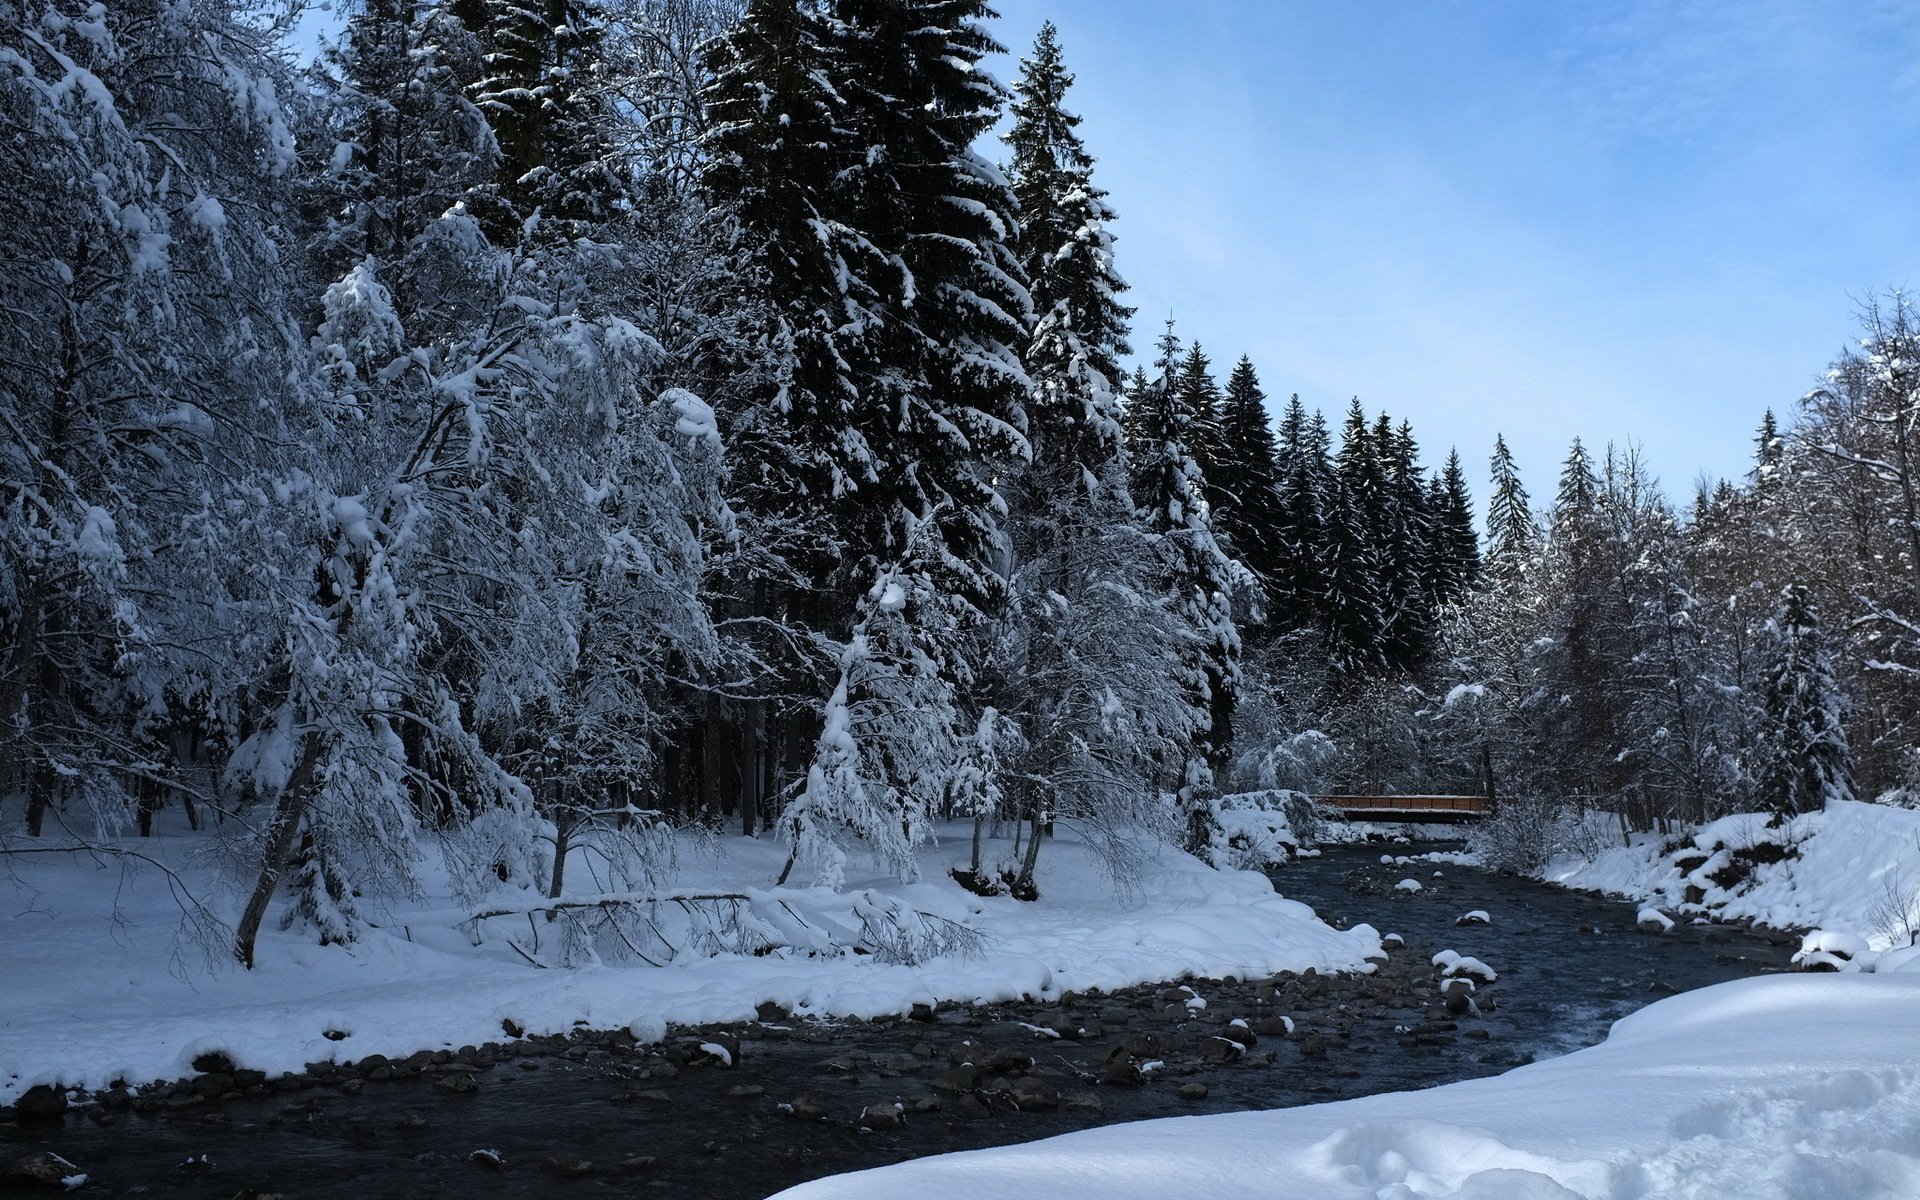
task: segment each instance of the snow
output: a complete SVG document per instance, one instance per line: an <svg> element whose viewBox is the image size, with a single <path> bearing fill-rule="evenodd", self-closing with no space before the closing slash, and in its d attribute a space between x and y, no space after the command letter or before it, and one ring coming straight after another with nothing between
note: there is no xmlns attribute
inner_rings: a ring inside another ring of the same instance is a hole
<svg viewBox="0 0 1920 1200"><path fill-rule="evenodd" d="M1911 1017L1920 1002L1920 972L1898 974L1771 977L1738 981L1663 1000L1619 1022L1602 1045L1486 1079L1293 1109L1165 1119L1106 1127L1019 1146L938 1156L812 1182L780 1194L787 1200L972 1200L980 1195L1039 1195L1054 1200L1153 1200L1197 1195L1216 1200L1624 1200L1659 1197L1728 1197L1815 1200L1920 1196L1920 1028Z"/></svg>
<svg viewBox="0 0 1920 1200"><path fill-rule="evenodd" d="M931 912L975 930L981 947L907 965L833 947L751 954L685 955L661 968L612 962L575 969L535 969L508 948L505 937L530 927L525 914L483 920L479 946L448 920L472 912L448 892L443 875L429 873L417 913L368 912L377 926L348 946L319 946L309 934L280 932L277 909L265 921L254 972L224 964L225 942L217 932L205 945L176 937L181 918L167 883L150 867L120 855L37 855L12 864L7 936L0 940L0 1104L40 1082L89 1087L189 1075L195 1055L221 1050L240 1066L272 1073L296 1071L312 1061L341 1061L502 1040L506 1020L534 1035L568 1032L578 1022L658 1040L668 1025L753 1020L757 1004L769 1000L803 1016L875 1016L942 1001L995 1001L1190 977L1257 976L1284 970L1371 970L1366 960L1383 954L1374 929L1334 930L1251 871L1216 871L1170 846L1147 847L1120 893L1094 850L1064 825L1040 854L1037 903L966 893L947 874L967 857L969 826L942 827L942 843L920 850L922 883L902 884L850 861L850 890L773 886L787 851L776 839L680 838L678 892L739 891L742 881L761 881L766 907L786 906L816 929L860 931L859 907ZM176 872L180 885L230 923L245 896L192 835L156 827L156 836L109 846L144 855ZM583 865L567 874L581 897L600 891ZM988 854L1005 858L1011 846L990 839Z"/></svg>
<svg viewBox="0 0 1920 1200"><path fill-rule="evenodd" d="M1779 828L1768 828L1766 814L1738 814L1704 825L1689 841L1671 850L1655 835L1638 835L1625 847L1617 842L1591 857L1564 855L1550 861L1542 875L1551 882L1628 896L1673 914L1743 920L1782 929L1823 929L1854 934L1876 953L1910 945L1920 925L1920 812L1855 801L1835 801L1822 810L1792 819ZM1778 862L1756 862L1747 877L1725 888L1710 877L1727 866L1752 861L1756 847L1789 846L1792 855ZM1698 901L1687 900L1688 885L1701 889Z"/></svg>
<svg viewBox="0 0 1920 1200"><path fill-rule="evenodd" d="M1400 880L1394 885L1395 890L1411 893L1416 893L1423 890L1423 886L1418 880L1408 877Z"/></svg>

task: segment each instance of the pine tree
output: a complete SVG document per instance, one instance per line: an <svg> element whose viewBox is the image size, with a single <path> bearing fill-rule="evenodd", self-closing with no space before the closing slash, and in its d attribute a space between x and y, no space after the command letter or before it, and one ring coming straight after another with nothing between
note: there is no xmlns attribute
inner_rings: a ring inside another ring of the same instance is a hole
<svg viewBox="0 0 1920 1200"><path fill-rule="evenodd" d="M1278 450L1257 376L1251 361L1243 356L1230 373L1222 402L1219 463L1214 477L1216 529L1228 549L1262 581L1263 589L1272 587L1283 554L1279 545L1284 523L1279 487Z"/></svg>
<svg viewBox="0 0 1920 1200"><path fill-rule="evenodd" d="M842 0L823 29L835 125L851 149L825 187L809 186L813 208L844 214L840 222L879 252L890 275L869 328L870 365L855 373L843 424L820 431L833 439L844 519L864 553L844 559L839 580L874 579L852 611L856 644L843 656L835 702L853 712L892 693L939 717L944 735L929 742L928 727L869 721L835 726L832 703L807 778L782 823L796 853L832 876L828 858L813 848L837 826L864 841L896 870L904 865L893 839L925 826L846 807L893 782L866 777L856 789L843 783L848 762L872 771L889 762L942 760L961 771L977 743L961 702L976 684L985 620L1006 596L999 565L1002 500L995 479L1026 457L1024 402L1028 381L1019 358L1030 337L1031 304L1014 247L1017 203L1002 175L971 148L996 121L1006 93L977 64L999 48L979 23L990 11L978 0ZM860 655L856 639L885 630L890 651L874 656ZM893 791L908 804L933 803L930 791ZM846 737L878 739L848 750Z"/></svg>
<svg viewBox="0 0 1920 1200"><path fill-rule="evenodd" d="M1350 679L1370 673L1386 663L1384 639L1387 617L1380 535L1385 505L1385 483L1364 413L1357 398L1351 401L1334 467L1321 560L1326 590L1320 603L1329 641L1329 654L1337 672Z"/></svg>
<svg viewBox="0 0 1920 1200"><path fill-rule="evenodd" d="M1420 665L1426 658L1436 624L1433 590L1434 521L1418 464L1418 450L1409 424L1403 421L1395 430L1382 414L1373 441L1383 450L1384 496L1376 537L1381 559L1381 577L1385 616L1382 632L1383 653L1389 665L1404 670Z"/></svg>
<svg viewBox="0 0 1920 1200"><path fill-rule="evenodd" d="M1771 628L1773 645L1762 688L1757 777L1759 799L1782 818L1815 811L1834 801L1855 799L1853 771L1846 730L1848 703L1835 678L1812 597L1806 586L1794 584L1783 590L1780 611Z"/></svg>
<svg viewBox="0 0 1920 1200"><path fill-rule="evenodd" d="M1036 429L1040 411L1058 411L1069 424L1091 429L1104 423L1094 412L1121 383L1119 359L1129 353L1127 323L1133 312L1118 301L1126 286L1115 271L1109 226L1114 216L1104 193L1092 182L1093 161L1076 131L1081 119L1063 106L1074 77L1065 70L1054 25L1044 23L1030 57L1022 62L1007 141L1014 154L1009 178L1022 218L1014 246L1030 286L1036 324L1024 358L1032 389Z"/></svg>
<svg viewBox="0 0 1920 1200"><path fill-rule="evenodd" d="M1191 415L1187 436L1189 447L1195 462L1208 482L1206 493L1209 503L1217 507L1221 497L1220 485L1215 481L1223 466L1221 395L1219 386L1212 373L1210 360L1197 341L1190 343L1179 365L1175 381L1181 403Z"/></svg>
<svg viewBox="0 0 1920 1200"><path fill-rule="evenodd" d="M1231 716L1240 683L1240 640L1230 604L1236 566L1215 541L1205 494L1206 481L1185 444L1195 421L1180 384L1181 349L1170 320L1157 344L1159 377L1135 412L1134 497L1147 531L1158 539L1162 558L1161 585L1179 618L1185 643L1180 683L1193 714L1194 735L1178 768L1176 798L1187 825L1186 842L1190 850L1205 850L1218 828L1212 810L1214 773L1231 748Z"/></svg>
<svg viewBox="0 0 1920 1200"><path fill-rule="evenodd" d="M1481 560L1470 495L1457 451L1450 451L1433 507L1437 516L1436 601L1442 606L1456 602L1479 583Z"/></svg>
<svg viewBox="0 0 1920 1200"><path fill-rule="evenodd" d="M1115 385L1126 344L1126 319L1107 226L1111 218L1064 102L1071 77L1064 69L1055 29L1045 24L1015 87L1011 182L1024 218L1017 246L1034 294L1037 322L1024 359L1032 387L1026 410L1033 461L1006 476L1009 597L992 633L986 709L975 724L990 735L992 754L981 788L971 788L976 831L970 883L977 888L998 886L984 877L980 830L1002 797L1029 826L1025 850L1010 885L1015 895L1036 894L1035 869L1046 822L1061 816L1112 829L1138 820L1156 769L1191 740L1191 712L1166 681L1177 673L1181 644L1166 608L1142 602L1155 586L1156 548L1133 514Z"/></svg>
<svg viewBox="0 0 1920 1200"><path fill-rule="evenodd" d="M1309 419L1297 394L1292 396L1282 420L1276 456L1276 515L1267 543L1273 561L1264 584L1267 595L1267 622L1270 629L1283 633L1300 629L1314 623L1325 593L1320 552L1325 540L1323 505L1330 472L1324 426L1317 413Z"/></svg>
<svg viewBox="0 0 1920 1200"><path fill-rule="evenodd" d="M319 272L338 278L368 254L396 262L432 221L456 205L480 207L487 203L479 189L493 174L499 153L486 119L466 93L484 70L482 41L442 3L404 4L391 0L371 0L351 11L341 44L323 56L328 92L303 140L319 158L307 173L308 201L325 227L311 245Z"/></svg>
<svg viewBox="0 0 1920 1200"><path fill-rule="evenodd" d="M604 59L608 15L598 0L453 0L453 9L486 46L485 69L469 90L493 131L500 150L498 192L508 204L489 228L496 239L508 243L518 234L517 223L539 213L536 235L549 239L577 237L630 205L631 193L612 140L617 101L606 88L611 76Z"/></svg>
<svg viewBox="0 0 1920 1200"><path fill-rule="evenodd" d="M1527 493L1521 482L1517 467L1502 436L1497 435L1491 462L1492 491L1488 515L1489 542L1487 564L1489 572L1499 578L1516 578L1527 566L1537 549L1540 534Z"/></svg>

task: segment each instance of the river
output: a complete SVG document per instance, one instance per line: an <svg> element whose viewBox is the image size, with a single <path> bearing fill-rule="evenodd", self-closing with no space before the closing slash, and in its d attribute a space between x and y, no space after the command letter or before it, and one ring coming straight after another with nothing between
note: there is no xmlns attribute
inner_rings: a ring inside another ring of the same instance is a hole
<svg viewBox="0 0 1920 1200"><path fill-rule="evenodd" d="M1778 939L1731 927L1682 925L1663 937L1636 932L1634 906L1444 862L1380 862L1413 849L1340 846L1274 871L1275 886L1341 926L1365 922L1405 939L1374 976L1191 981L1067 999L1061 1004L943 1008L928 1019L799 1023L778 1018L728 1030L687 1031L660 1047L632 1047L616 1036L526 1042L375 1071L273 1081L250 1096L204 1101L183 1086L48 1122L0 1124L0 1159L55 1150L91 1176L82 1194L168 1197L619 1196L753 1200L808 1178L934 1153L1017 1142L1117 1121L1319 1102L1478 1077L1600 1041L1612 1021L1666 994L1785 968L1790 950ZM1447 1013L1430 959L1444 948L1480 959L1500 976L1476 994L1477 1013ZM727 1068L694 1047L738 1037L738 1060ZM1485 910L1487 923L1455 924L1471 910Z"/></svg>

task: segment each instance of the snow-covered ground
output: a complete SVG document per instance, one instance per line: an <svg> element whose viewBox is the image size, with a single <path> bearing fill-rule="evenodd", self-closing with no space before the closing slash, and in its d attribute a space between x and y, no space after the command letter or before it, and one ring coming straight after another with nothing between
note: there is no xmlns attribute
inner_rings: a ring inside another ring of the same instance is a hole
<svg viewBox="0 0 1920 1200"><path fill-rule="evenodd" d="M1893 1200L1920 1194L1920 972L1753 978L1674 997L1623 1019L1602 1045L1486 1079L1308 1107L1116 1125L1021 1146L934 1157L807 1184L782 1194L791 1200L974 1200L979 1196L1028 1195L1057 1200L1166 1200L1170 1197L1263 1200L1547 1200L1709 1197L1745 1200Z"/></svg>
<svg viewBox="0 0 1920 1200"><path fill-rule="evenodd" d="M1813 929L1861 941L1874 954L1909 946L1920 929L1920 811L1860 802L1839 802L1771 829L1764 814L1739 814L1711 823L1677 846L1655 835L1637 835L1629 846L1614 845L1592 857L1564 855L1550 862L1542 875L1551 882L1631 897L1670 917L1697 915L1747 920L1772 927ZM1848 966L1869 965L1871 956L1855 954Z"/></svg>
<svg viewBox="0 0 1920 1200"><path fill-rule="evenodd" d="M39 1082L88 1087L189 1075L193 1057L219 1049L239 1066L278 1074L315 1062L500 1041L507 1021L531 1034L563 1032L581 1023L656 1039L667 1025L750 1019L763 1000L806 1014L856 1016L905 1011L916 1003L1038 997L1182 977L1360 969L1381 947L1372 928L1335 931L1252 872L1215 872L1174 848L1149 849L1118 892L1092 850L1065 829L1040 855L1038 903L975 896L953 884L946 869L967 854L966 829L955 827L922 853L922 883L864 879L837 893L817 888L773 888L784 850L773 841L733 838L680 845L676 892L736 891L741 880L762 880L741 911L814 930L859 929L858 911L895 902L966 925L978 934L978 948L903 966L852 953L689 956L665 966L601 965L578 969L536 969L506 944L508 933L538 931L539 917L495 917L478 947L456 926L450 898L429 896L415 910L378 917L382 926L350 946L323 947L268 920L255 970L204 971L200 949L177 942L180 913L164 877L149 867L124 875L125 861L58 854L14 859L0 890L7 908L0 945L0 1104ZM123 843L174 867L187 888L230 917L239 904L217 867L196 860L197 839L160 837Z"/></svg>

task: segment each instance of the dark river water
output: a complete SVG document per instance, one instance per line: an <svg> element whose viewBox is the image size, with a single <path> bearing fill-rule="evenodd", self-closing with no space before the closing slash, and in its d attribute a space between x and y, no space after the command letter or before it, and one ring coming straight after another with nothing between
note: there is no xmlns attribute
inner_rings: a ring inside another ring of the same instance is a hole
<svg viewBox="0 0 1920 1200"><path fill-rule="evenodd" d="M1188 981L1207 1006L1195 1012L1169 984L1068 999L1060 1005L1007 1004L871 1022L758 1024L734 1028L742 1053L729 1069L687 1051L717 1031L689 1031L660 1047L632 1048L606 1039L513 1044L484 1055L471 1071L455 1061L371 1083L352 1076L276 1081L261 1094L209 1100L152 1090L132 1108L74 1110L58 1121L0 1124L0 1165L40 1150L57 1151L91 1177L80 1194L179 1197L573 1196L620 1195L754 1200L806 1179L946 1151L1023 1141L1116 1121L1319 1102L1477 1077L1598 1042L1614 1020L1669 993L1785 968L1790 950L1765 936L1725 927L1683 925L1662 938L1635 931L1635 906L1444 863L1381 864L1377 846L1334 848L1274 872L1277 887L1341 926L1364 922L1406 939L1373 976ZM1430 960L1442 948L1479 958L1500 976L1477 994L1479 1012L1448 1014ZM1236 1017L1255 1032L1243 1053L1224 1046L1219 1036ZM1485 909L1490 923L1455 925L1457 917ZM1066 1037L1039 1037L1032 1027L1056 1023ZM1423 883L1417 894L1394 890L1404 877Z"/></svg>

